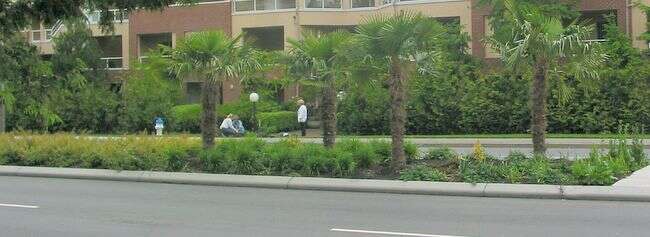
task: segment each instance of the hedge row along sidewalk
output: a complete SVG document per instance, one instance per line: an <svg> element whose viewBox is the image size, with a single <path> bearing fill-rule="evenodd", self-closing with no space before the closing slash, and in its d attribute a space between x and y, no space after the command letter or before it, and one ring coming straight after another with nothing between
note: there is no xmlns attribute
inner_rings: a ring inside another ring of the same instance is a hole
<svg viewBox="0 0 650 237"><path fill-rule="evenodd" d="M482 183L475 184L463 183L441 183L437 182L378 180L344 179L301 177L259 176L166 172L134 171L122 171L89 169L0 166L0 176L11 176L57 178L102 180L199 185L264 188L300 190L335 191L381 193L455 196L513 198L556 199L579 200L627 201L650 202L650 188L607 186L574 186Z"/></svg>

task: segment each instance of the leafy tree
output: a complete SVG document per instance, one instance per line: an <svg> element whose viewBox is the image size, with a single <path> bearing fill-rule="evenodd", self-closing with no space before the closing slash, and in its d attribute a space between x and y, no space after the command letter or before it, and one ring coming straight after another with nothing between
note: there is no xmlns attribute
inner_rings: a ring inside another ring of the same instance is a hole
<svg viewBox="0 0 650 237"><path fill-rule="evenodd" d="M513 30L510 39L504 40L499 37L493 37L488 40L490 44L500 49L502 53L502 60L515 71L526 70L532 71L531 106L532 123L531 127L533 138L534 152L538 154L544 154L546 150L545 137L547 126L547 100L548 90L547 82L548 78L567 76L561 73L564 70L580 78L593 77L597 76L595 69L604 60L604 55L598 53L597 48L587 42L592 31L592 27L579 24L574 22L565 27L560 18L545 13L533 5L524 4L517 0L503 0L505 8L505 15Z"/></svg>
<svg viewBox="0 0 650 237"><path fill-rule="evenodd" d="M218 94L219 81L238 79L239 76L251 71L255 71L261 68L260 64L252 57L253 51L248 47L238 45L241 37L236 37L232 38L222 31L196 32L186 37L178 43L176 48L171 49L172 55L172 72L180 77L185 78L193 75L201 78L202 82L201 101L202 105L201 124L201 130L203 143L203 147L207 149L214 146L214 139L216 135L216 116L215 112Z"/></svg>
<svg viewBox="0 0 650 237"><path fill-rule="evenodd" d="M331 148L335 145L336 132L337 91L336 81L343 76L344 58L346 57L341 57L338 51L344 48L340 46L347 44L351 38L351 34L341 31L322 35L318 35L311 32L304 32L301 40L288 40L292 48L289 53L293 59L292 66L302 68L302 74L308 78L317 80L321 83L322 91L321 103L322 111L323 142L326 148Z"/></svg>
<svg viewBox="0 0 650 237"><path fill-rule="evenodd" d="M428 18L419 13L401 12L394 15L377 15L364 19L363 23L359 26L357 39L363 51L375 62L388 68L387 73L390 97L391 119L392 153L392 160L391 167L393 172L398 172L406 165L406 158L404 148L404 140L406 120L406 83L411 73L414 63L429 62L435 59L435 53L436 38L442 31L442 26L436 21Z"/></svg>
<svg viewBox="0 0 650 237"><path fill-rule="evenodd" d="M48 105L61 119L60 123L52 127L53 130L63 130L67 131L86 130L94 132L111 132L116 124L117 117L118 95L110 91L106 82L107 74L103 64L100 59L101 51L97 42L84 22L71 20L66 23L66 31L59 34L54 38L54 53L52 57L52 63L53 73L56 79L56 84L48 90L50 100Z"/></svg>
<svg viewBox="0 0 650 237"><path fill-rule="evenodd" d="M11 35L28 27L32 20L43 21L47 23L52 23L62 19L82 19L84 16L84 9L91 10L98 10L101 12L100 17L100 24L107 29L112 28L113 18L112 12L109 9L119 9L125 13L133 11L137 9L156 10L174 4L192 4L198 2L197 0L62 0L58 1L44 0L0 0L0 34L7 35Z"/></svg>
<svg viewBox="0 0 650 237"><path fill-rule="evenodd" d="M159 53L151 53L145 62L134 64L122 86L122 105L119 113L120 115L119 122L121 130L126 132L131 131L141 131L153 128L153 119L157 116L162 116L166 118L170 118L172 109L175 104L181 97L180 83L176 78L170 77L169 67L171 66L170 62Z"/></svg>
<svg viewBox="0 0 650 237"><path fill-rule="evenodd" d="M8 122L7 127L12 128L46 129L61 120L47 105L49 98L49 89L56 85L56 81L53 76L50 63L42 61L35 48L20 36L16 35L8 38L2 38L3 42L8 42L5 46L0 48L1 69L0 82L4 87L2 94L2 100L3 104L11 105L12 113L5 115Z"/></svg>
<svg viewBox="0 0 650 237"><path fill-rule="evenodd" d="M30 46L16 41L16 34L20 31L28 28L32 21L41 21L51 24L59 20L84 19L84 9L91 10L97 10L101 11L100 24L107 31L112 29L113 17L111 9L120 9L122 15L137 9L154 10L173 4L194 4L198 0L140 0L136 1L130 0L64 0L60 1L40 0L0 0L0 56L3 60L2 71L4 75L0 77L0 133L4 132L7 106L11 109L16 95L11 91L16 91L18 86L30 84L24 81L15 84L8 78L23 79L26 75L22 72L26 70L37 70L40 74L32 75L32 79L38 78L43 80L51 75L51 70L47 69L46 64L41 63L37 57L30 57L36 54L34 50L28 50ZM53 123L59 119L49 109L36 103L32 103L29 110L29 114L38 117L44 118L42 125ZM22 99L18 107L27 103L36 102L32 98L42 98L43 94L37 94L24 101ZM14 61L17 52L30 54L31 56Z"/></svg>

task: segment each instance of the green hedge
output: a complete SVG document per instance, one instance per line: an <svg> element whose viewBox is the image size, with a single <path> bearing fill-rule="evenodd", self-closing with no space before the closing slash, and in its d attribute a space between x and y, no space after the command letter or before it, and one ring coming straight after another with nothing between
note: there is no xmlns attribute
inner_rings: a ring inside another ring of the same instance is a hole
<svg viewBox="0 0 650 237"><path fill-rule="evenodd" d="M260 125L260 130L264 133L273 133L294 131L299 129L299 125L297 121L297 113L290 111L281 111L277 112L259 113L258 118Z"/></svg>
<svg viewBox="0 0 650 237"><path fill-rule="evenodd" d="M200 132L200 116L202 108L200 104L188 104L186 105L180 105L172 108L169 120L171 126L174 131L196 133ZM217 113L218 121L221 121L227 114L238 114L245 127L250 128L251 126L252 103L245 101L241 101L239 102L232 102L220 105L217 106ZM257 107L257 112L271 112L280 110L281 106L273 102L258 102Z"/></svg>

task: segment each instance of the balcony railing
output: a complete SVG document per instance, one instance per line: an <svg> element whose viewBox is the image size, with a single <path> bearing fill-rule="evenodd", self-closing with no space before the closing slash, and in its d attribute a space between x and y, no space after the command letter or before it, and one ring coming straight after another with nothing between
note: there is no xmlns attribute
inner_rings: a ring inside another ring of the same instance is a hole
<svg viewBox="0 0 650 237"><path fill-rule="evenodd" d="M47 42L51 41L52 37L52 29L42 29L38 30L32 30L30 31L31 37L31 41L34 42Z"/></svg>
<svg viewBox="0 0 650 237"><path fill-rule="evenodd" d="M123 69L123 57L103 57L101 58L100 58L104 63L106 67L106 69L111 70L119 70Z"/></svg>
<svg viewBox="0 0 650 237"><path fill-rule="evenodd" d="M590 43L601 42L605 42L609 40L607 39L592 39L588 40L583 40L586 42Z"/></svg>
<svg viewBox="0 0 650 237"><path fill-rule="evenodd" d="M142 63L146 63L147 61L150 57L147 55L143 55L145 56L140 56L139 58L139 62ZM170 57L171 59L171 55L161 55L160 57L169 59Z"/></svg>
<svg viewBox="0 0 650 237"><path fill-rule="evenodd" d="M286 9L296 9L296 0L235 0L234 8L236 12L259 11L266 11Z"/></svg>
<svg viewBox="0 0 650 237"><path fill-rule="evenodd" d="M113 17L113 22L123 22L128 21L128 13L124 12L121 12L121 11L117 9L112 9L114 10L109 10L109 14ZM101 12L99 11L95 11L93 12L89 12L85 13L87 19L90 24L97 24L100 20L101 16Z"/></svg>

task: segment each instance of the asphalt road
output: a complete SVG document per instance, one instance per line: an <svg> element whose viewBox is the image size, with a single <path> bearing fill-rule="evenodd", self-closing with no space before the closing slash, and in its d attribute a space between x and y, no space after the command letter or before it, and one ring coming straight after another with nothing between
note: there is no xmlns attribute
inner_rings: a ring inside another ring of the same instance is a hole
<svg viewBox="0 0 650 237"><path fill-rule="evenodd" d="M279 190L100 181L12 177L0 177L0 236L205 236L331 236L335 237L398 236L534 237L539 236L650 236L650 204L646 203L476 198L308 191Z"/></svg>

